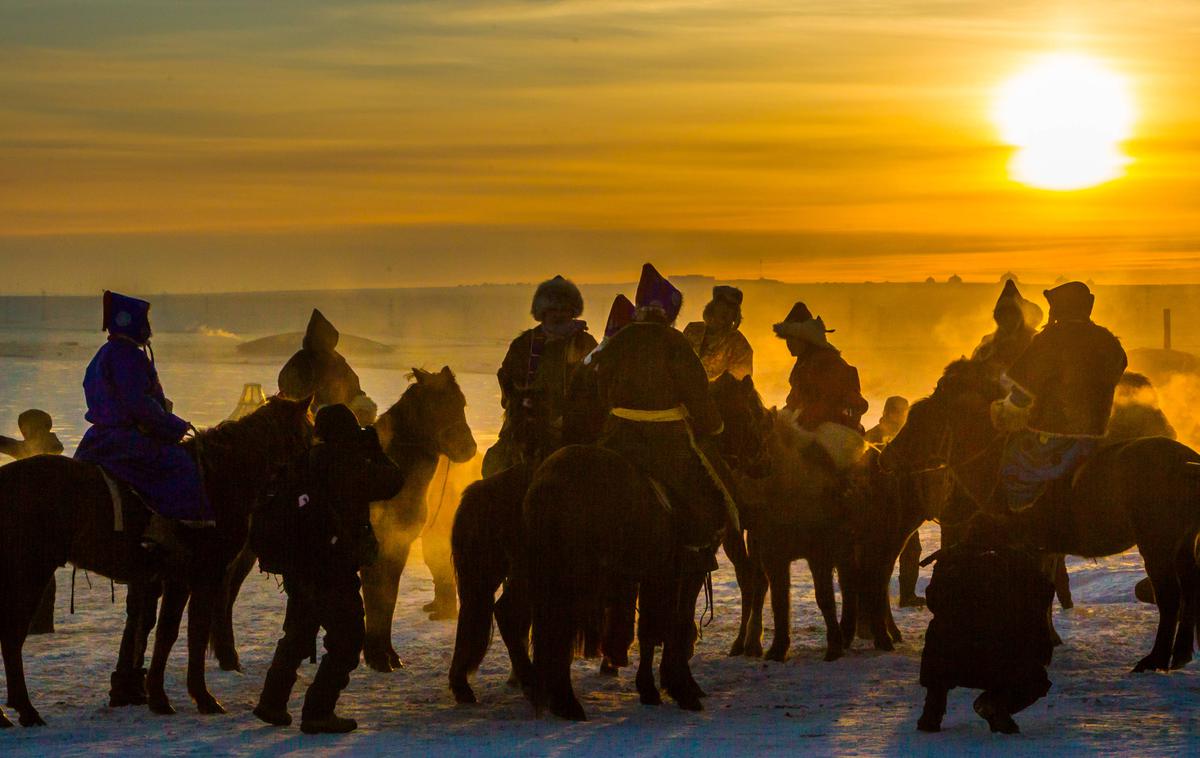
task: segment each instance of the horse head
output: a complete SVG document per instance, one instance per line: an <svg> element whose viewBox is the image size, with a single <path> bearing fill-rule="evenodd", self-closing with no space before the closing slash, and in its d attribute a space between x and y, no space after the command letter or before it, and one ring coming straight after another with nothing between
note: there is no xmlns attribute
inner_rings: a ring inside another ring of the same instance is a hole
<svg viewBox="0 0 1200 758"><path fill-rule="evenodd" d="M413 381L396 403L380 417L375 426L384 449L394 458L399 454L399 446L418 446L431 456L446 455L453 463L463 463L473 459L477 450L477 445L465 417L466 398L448 365L439 372L429 372L414 368L412 375Z"/></svg>
<svg viewBox="0 0 1200 758"><path fill-rule="evenodd" d="M762 476L765 462L766 443L772 427L772 422L750 376L738 380L726 372L711 383L710 391L724 425L724 430L720 437L722 455L731 467L751 476Z"/></svg>

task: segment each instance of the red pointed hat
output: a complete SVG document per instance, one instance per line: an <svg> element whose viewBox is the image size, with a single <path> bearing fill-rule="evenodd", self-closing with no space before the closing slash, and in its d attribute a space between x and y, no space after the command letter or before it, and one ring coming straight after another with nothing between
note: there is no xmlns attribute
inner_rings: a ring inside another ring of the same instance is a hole
<svg viewBox="0 0 1200 758"><path fill-rule="evenodd" d="M610 309L604 333L605 338L612 336L634 320L636 309L633 303L624 294L618 294L614 300Z"/></svg>
<svg viewBox="0 0 1200 758"><path fill-rule="evenodd" d="M637 309L652 308L661 310L666 314L668 321L674 321L677 317L682 306L682 293L657 271L651 263L645 263L643 268L635 299Z"/></svg>

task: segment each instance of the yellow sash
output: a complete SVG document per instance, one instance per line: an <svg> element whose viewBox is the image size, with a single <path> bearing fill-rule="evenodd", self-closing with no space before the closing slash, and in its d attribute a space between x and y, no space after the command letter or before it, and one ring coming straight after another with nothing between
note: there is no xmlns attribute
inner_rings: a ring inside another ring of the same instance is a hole
<svg viewBox="0 0 1200 758"><path fill-rule="evenodd" d="M737 535L741 534L740 520L736 501L698 444L689 424L688 429L689 442L693 450L699 457L711 481L717 488L724 500L731 526ZM681 405L674 408L663 410L642 410L622 408L615 408L610 411L613 416L629 421L655 423L687 420L689 415L685 406Z"/></svg>

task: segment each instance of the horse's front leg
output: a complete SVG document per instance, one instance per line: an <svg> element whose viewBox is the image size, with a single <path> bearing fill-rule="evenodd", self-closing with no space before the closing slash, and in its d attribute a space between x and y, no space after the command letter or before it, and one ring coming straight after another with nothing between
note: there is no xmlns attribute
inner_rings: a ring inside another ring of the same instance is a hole
<svg viewBox="0 0 1200 758"><path fill-rule="evenodd" d="M175 580L169 580L164 583L164 589L153 650L152 658L147 677L148 704L151 711L161 715L174 715L176 712L165 692L164 682L166 665L172 648L178 637L181 620L190 593L186 583Z"/></svg>
<svg viewBox="0 0 1200 758"><path fill-rule="evenodd" d="M701 699L706 695L691 674L689 661L692 651L696 632L695 621L695 611L697 600L705 582L705 573L688 573L681 577L672 596L676 599L668 620L669 626L664 642L660 677L664 687L681 709L693 711L703 710Z"/></svg>
<svg viewBox="0 0 1200 758"><path fill-rule="evenodd" d="M205 659L207 646L212 628L216 602L220 592L220 582L224 576L218 575L203 578L193 582L191 590L190 608L188 622L188 653L187 686L188 692L201 714L225 714L226 710L207 688L205 672Z"/></svg>
<svg viewBox="0 0 1200 758"><path fill-rule="evenodd" d="M767 659L781 662L785 661L790 647L790 560L775 554L765 565L770 588L774 625L772 644L764 656Z"/></svg>
<svg viewBox="0 0 1200 758"><path fill-rule="evenodd" d="M1191 549L1183 549L1176 558L1176 569L1179 579L1181 592L1180 609L1177 632L1172 655L1171 669L1180 669L1192 661L1196 638L1195 631L1197 616L1197 593L1200 588L1200 570Z"/></svg>
<svg viewBox="0 0 1200 758"><path fill-rule="evenodd" d="M826 624L827 636L827 648L824 661L833 661L843 656L844 648L841 631L837 614L836 599L833 587L833 566L827 555L809 559L810 571L813 579L816 601Z"/></svg>
<svg viewBox="0 0 1200 758"><path fill-rule="evenodd" d="M384 536L380 557L374 565L362 570L366 636L364 647L364 660L369 667L377 671L388 673L404 666L392 644L391 635L399 582L407 561L412 541L396 544L393 540L408 539L408 536Z"/></svg>
<svg viewBox="0 0 1200 758"><path fill-rule="evenodd" d="M1181 590L1171 557L1160 559L1158 555L1150 556L1144 555L1146 570L1153 584L1160 616L1154 644L1150 653L1139 661L1132 670L1136 673L1155 670L1168 670L1171 654L1177 631Z"/></svg>
<svg viewBox="0 0 1200 758"><path fill-rule="evenodd" d="M242 586L253 567L256 560L254 553L246 545L227 569L221 585L221 590L214 602L215 617L211 637L212 649L222 671L242 671L233 629L233 609Z"/></svg>

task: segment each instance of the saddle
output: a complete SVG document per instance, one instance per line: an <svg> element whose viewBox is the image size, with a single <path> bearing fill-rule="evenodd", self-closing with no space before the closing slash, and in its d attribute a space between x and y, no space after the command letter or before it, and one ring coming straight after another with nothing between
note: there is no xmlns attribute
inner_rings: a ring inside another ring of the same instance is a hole
<svg viewBox="0 0 1200 758"><path fill-rule="evenodd" d="M141 546L141 536L150 522L152 512L133 489L114 480L100 468L96 467L98 476L104 483L109 498L93 507L77 508L77 523L70 554L88 555L91 559L86 567L122 583L144 578L154 572L147 560L147 553Z"/></svg>

